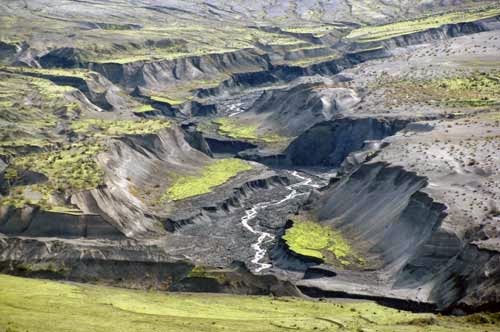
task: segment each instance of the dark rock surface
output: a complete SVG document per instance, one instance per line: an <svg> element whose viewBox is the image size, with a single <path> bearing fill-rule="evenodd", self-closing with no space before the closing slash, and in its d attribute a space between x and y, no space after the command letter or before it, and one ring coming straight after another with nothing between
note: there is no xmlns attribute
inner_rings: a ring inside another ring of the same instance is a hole
<svg viewBox="0 0 500 332"><path fill-rule="evenodd" d="M292 165L303 166L327 166L338 167L350 153L362 149L368 140L379 140L392 135L403 128L408 122L403 119L351 118L342 118L325 122L321 122L307 130L290 144L286 151L287 158Z"/></svg>

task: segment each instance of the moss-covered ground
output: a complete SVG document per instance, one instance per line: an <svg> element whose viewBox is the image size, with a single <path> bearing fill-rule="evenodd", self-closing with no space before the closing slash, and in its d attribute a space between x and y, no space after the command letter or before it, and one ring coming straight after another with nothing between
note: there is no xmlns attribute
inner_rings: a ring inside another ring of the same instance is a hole
<svg viewBox="0 0 500 332"><path fill-rule="evenodd" d="M320 259L330 264L338 266L363 265L364 261L352 247L350 243L345 239L341 233L333 229L329 226L324 226L318 223L300 218L293 219L293 226L287 230L283 238L290 250L304 256L312 257Z"/></svg>
<svg viewBox="0 0 500 332"><path fill-rule="evenodd" d="M500 6L493 7L495 8L474 9L466 11L461 11L431 16L405 21L398 22L379 26L367 26L353 30L347 37L349 39L354 39L361 42L368 42L379 41L402 35L413 33L439 27L446 24L469 22L500 15Z"/></svg>
<svg viewBox="0 0 500 332"><path fill-rule="evenodd" d="M263 134L259 133L257 125L240 123L236 120L228 118L220 118L212 121L218 126L218 131L221 135L237 139L246 140L254 142L275 143L281 142L287 139L286 138L272 133L267 134Z"/></svg>
<svg viewBox="0 0 500 332"><path fill-rule="evenodd" d="M173 183L163 196L162 200L179 200L208 193L212 191L213 188L223 184L233 177L242 172L253 169L249 163L239 159L220 159L222 160L217 160L201 169L198 175L188 175L176 177Z"/></svg>
<svg viewBox="0 0 500 332"><path fill-rule="evenodd" d="M214 332L219 331L251 332L284 331L404 331L408 332L425 331L441 332L452 331L476 332L481 331L499 331L500 314L479 314L461 317L449 317L432 314L416 314L383 307L372 302L361 301L321 302L290 298L281 298L246 296L199 294L172 294L127 290L115 288L29 279L0 275L0 331L18 332L97 331L109 332L124 331Z"/></svg>

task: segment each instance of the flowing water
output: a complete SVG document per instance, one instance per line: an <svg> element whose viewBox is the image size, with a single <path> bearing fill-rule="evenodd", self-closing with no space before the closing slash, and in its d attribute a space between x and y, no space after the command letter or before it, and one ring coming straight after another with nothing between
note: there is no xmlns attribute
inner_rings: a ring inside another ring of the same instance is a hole
<svg viewBox="0 0 500 332"><path fill-rule="evenodd" d="M263 248L263 244L270 242L274 239L274 235L270 234L270 233L258 230L255 225L253 227L248 223L257 217L259 212L270 207L280 205L299 196L309 194L309 191L303 192L299 192L297 189L301 187L310 188L319 188L323 186L316 182L311 178L305 175L301 175L296 171L292 171L291 175L301 180L301 181L286 187L290 190L289 194L281 200L264 202L256 204L251 208L245 211L245 216L241 218L241 222L244 227L252 233L258 235L257 241L251 245L252 249L255 250L255 255L251 262L258 266L255 270L255 272L261 272L262 270L270 268L273 265L266 263L262 263L261 261L265 256L267 252L267 249Z"/></svg>

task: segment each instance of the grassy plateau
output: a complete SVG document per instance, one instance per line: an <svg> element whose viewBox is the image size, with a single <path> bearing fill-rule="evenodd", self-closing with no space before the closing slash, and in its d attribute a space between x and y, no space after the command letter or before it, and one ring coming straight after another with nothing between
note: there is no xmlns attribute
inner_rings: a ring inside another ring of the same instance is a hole
<svg viewBox="0 0 500 332"><path fill-rule="evenodd" d="M194 175L180 176L176 178L173 184L162 197L165 200L179 200L204 194L211 192L213 188L223 184L233 177L242 172L247 171L252 169L252 166L246 162L239 159L222 159L214 162L203 168L198 175Z"/></svg>

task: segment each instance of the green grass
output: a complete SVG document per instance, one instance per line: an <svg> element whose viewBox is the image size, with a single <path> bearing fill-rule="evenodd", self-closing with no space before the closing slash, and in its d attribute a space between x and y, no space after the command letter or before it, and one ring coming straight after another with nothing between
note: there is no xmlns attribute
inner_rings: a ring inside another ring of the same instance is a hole
<svg viewBox="0 0 500 332"><path fill-rule="evenodd" d="M361 265L365 262L358 255L347 240L343 237L341 233L334 230L328 226L323 226L315 222L296 218L292 227L287 230L283 238L291 250L301 255L317 258L331 264L345 266L353 264Z"/></svg>
<svg viewBox="0 0 500 332"><path fill-rule="evenodd" d="M500 15L500 8L480 9L456 12L432 16L411 20L398 22L380 26L367 26L353 30L347 37L347 39L354 39L361 42L368 42L379 41L402 35L413 33L439 27L443 25L464 22L470 22L499 15Z"/></svg>
<svg viewBox="0 0 500 332"><path fill-rule="evenodd" d="M284 141L287 138L274 134L258 134L258 125L245 124L239 123L235 120L227 118L220 118L212 121L218 126L218 131L221 135L233 138L238 139L246 140L254 142L275 143Z"/></svg>
<svg viewBox="0 0 500 332"><path fill-rule="evenodd" d="M0 331L19 332L64 332L68 331L79 332L101 331L106 332L123 331L150 332L154 331L187 332L197 331L204 332L232 331L237 332L271 332L292 330L303 331L377 331L381 332L398 331L414 332L419 331L449 332L458 331L470 332L483 331L499 331L498 325L500 318L498 314L479 314L462 317L449 317L430 314L416 314L383 307L372 302L362 301L321 302L290 298L283 298L206 294L169 294L129 290L107 287L29 279L0 275Z"/></svg>
<svg viewBox="0 0 500 332"><path fill-rule="evenodd" d="M167 120L150 119L132 120L113 120L91 119L84 119L82 120L74 121L71 126L74 131L78 133L95 135L100 136L112 136L135 135L141 135L157 133L159 131L165 128L169 128L171 126L171 122Z"/></svg>
<svg viewBox="0 0 500 332"><path fill-rule="evenodd" d="M198 175L190 175L177 177L172 185L163 196L161 200L172 200L174 201L183 199L208 193L214 188L225 183L230 179L242 172L247 171L252 169L252 166L248 163L239 159L220 159L203 168Z"/></svg>

